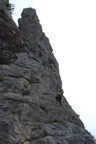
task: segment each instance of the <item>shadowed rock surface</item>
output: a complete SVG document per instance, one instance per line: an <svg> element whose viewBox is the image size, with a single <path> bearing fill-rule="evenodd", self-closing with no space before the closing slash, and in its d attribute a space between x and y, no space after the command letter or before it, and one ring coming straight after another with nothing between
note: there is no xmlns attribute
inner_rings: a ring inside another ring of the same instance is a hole
<svg viewBox="0 0 96 144"><path fill-rule="evenodd" d="M56 96L58 95L58 91L62 88L62 84L59 73L59 69L58 64L52 52L52 48L50 44L48 39L42 31L42 28L40 24L35 10L31 8L23 10L22 14L22 18L19 19L19 29L15 24L12 19L9 18L6 13L1 14L0 10L0 144L94 144L94 140L90 133L86 131L82 122L79 117L70 106L65 97L62 97L62 106L56 100Z"/></svg>

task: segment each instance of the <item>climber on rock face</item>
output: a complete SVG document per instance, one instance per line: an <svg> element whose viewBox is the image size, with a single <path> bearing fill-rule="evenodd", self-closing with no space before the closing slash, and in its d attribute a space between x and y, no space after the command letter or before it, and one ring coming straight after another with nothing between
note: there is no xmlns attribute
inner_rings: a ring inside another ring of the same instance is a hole
<svg viewBox="0 0 96 144"><path fill-rule="evenodd" d="M63 91L64 90L60 89L57 94L56 99L60 104L62 107L62 101L61 103L63 95Z"/></svg>

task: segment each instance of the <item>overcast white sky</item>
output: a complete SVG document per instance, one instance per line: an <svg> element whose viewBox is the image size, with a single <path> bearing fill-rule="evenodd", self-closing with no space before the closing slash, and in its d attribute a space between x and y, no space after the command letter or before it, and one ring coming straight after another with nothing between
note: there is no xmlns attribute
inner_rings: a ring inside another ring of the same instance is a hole
<svg viewBox="0 0 96 144"><path fill-rule="evenodd" d="M70 104L73 108L80 116L80 117L84 123L86 128L90 132L96 137L96 82L96 0L10 0L11 3L15 4L14 20L17 21L23 8L27 7L31 7L36 9L38 15L43 28L43 30L49 38L56 58L59 64L61 77L62 78L64 93L65 91L65 96Z"/></svg>

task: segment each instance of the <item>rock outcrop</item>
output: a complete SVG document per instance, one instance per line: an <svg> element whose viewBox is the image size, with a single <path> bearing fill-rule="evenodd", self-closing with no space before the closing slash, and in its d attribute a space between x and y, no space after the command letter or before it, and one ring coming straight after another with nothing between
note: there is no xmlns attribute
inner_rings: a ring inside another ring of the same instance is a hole
<svg viewBox="0 0 96 144"><path fill-rule="evenodd" d="M53 51L48 39L42 31L42 28L40 24L35 10L31 8L23 10L22 14L22 18L19 19L19 29L15 24L13 20L9 18L10 17L0 10L0 143L3 144L94 144L93 138L89 132L85 130L84 126L78 115L76 114L67 101L65 97L61 97L61 101L62 105L56 100L56 96L58 96L58 92L62 89L62 84L59 73L59 69L58 64L54 56Z"/></svg>

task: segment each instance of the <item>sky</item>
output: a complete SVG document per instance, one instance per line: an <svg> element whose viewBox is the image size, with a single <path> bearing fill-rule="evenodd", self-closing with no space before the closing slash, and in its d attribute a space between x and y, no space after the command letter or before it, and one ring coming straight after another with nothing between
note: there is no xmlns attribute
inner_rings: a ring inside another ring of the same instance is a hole
<svg viewBox="0 0 96 144"><path fill-rule="evenodd" d="M96 107L96 53L96 0L10 0L10 3L13 3L15 6L15 10L13 16L13 17L17 24L17 19L20 18L20 15L23 9L24 8L31 7L36 9L38 15L44 32L49 39L53 49L53 52L59 64L61 78L63 84L64 94L72 108L80 115L80 117L84 124L86 129L95 137L96 137L96 111L95 113Z"/></svg>

